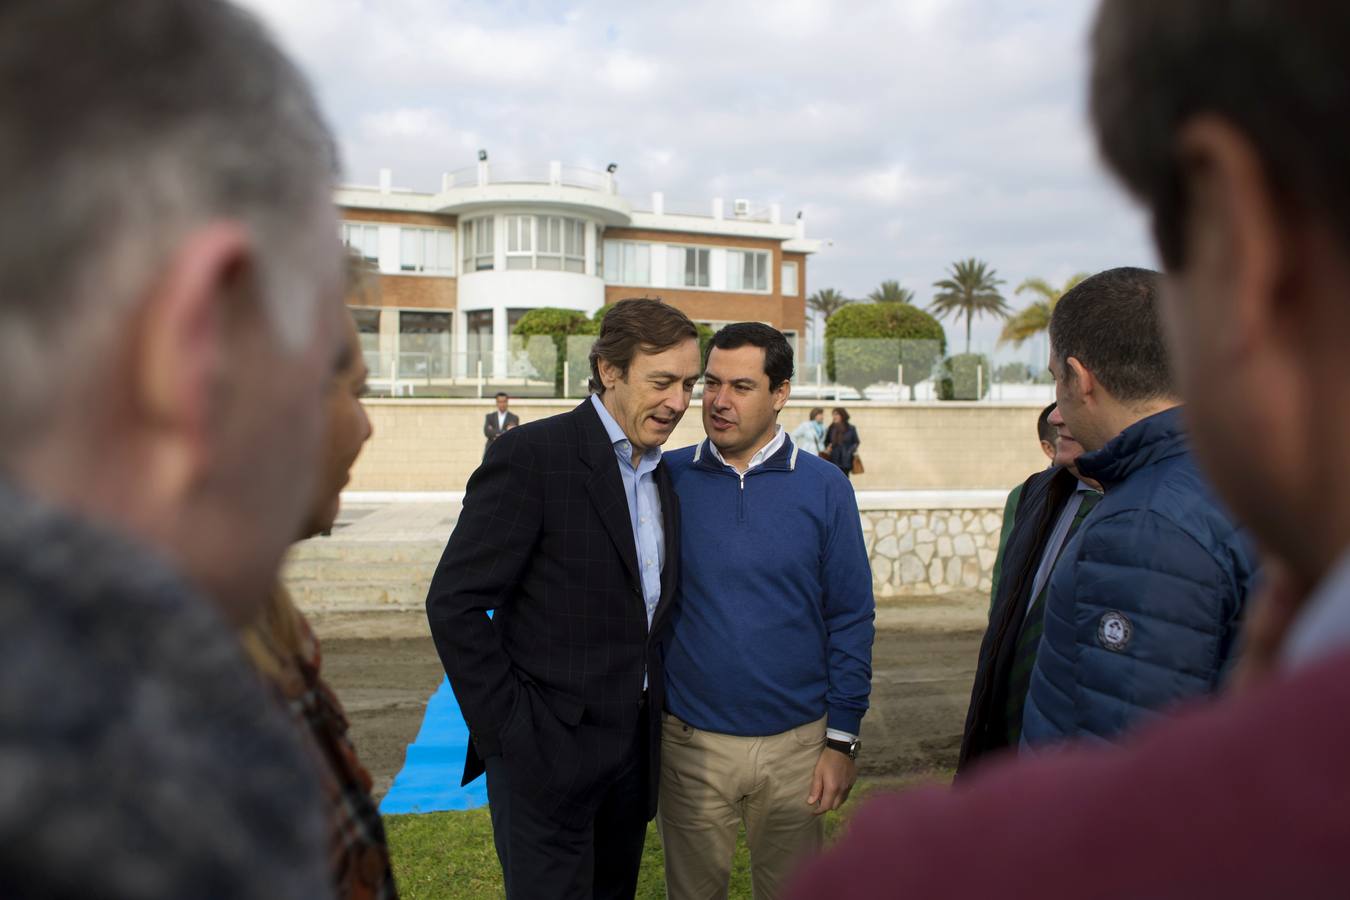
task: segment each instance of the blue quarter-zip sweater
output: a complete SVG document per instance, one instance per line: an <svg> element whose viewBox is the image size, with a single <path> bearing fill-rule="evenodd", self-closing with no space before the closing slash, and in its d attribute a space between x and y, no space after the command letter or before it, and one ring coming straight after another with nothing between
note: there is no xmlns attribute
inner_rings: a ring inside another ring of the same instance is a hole
<svg viewBox="0 0 1350 900"><path fill-rule="evenodd" d="M836 466L812 454L799 453L789 439L775 454L743 476L717 460L705 442L664 455L681 506L682 548L681 602L675 607L665 649L667 709L698 729L733 735L758 736L778 734L828 715L827 727L857 735L870 690L874 613L871 573L853 489Z"/></svg>

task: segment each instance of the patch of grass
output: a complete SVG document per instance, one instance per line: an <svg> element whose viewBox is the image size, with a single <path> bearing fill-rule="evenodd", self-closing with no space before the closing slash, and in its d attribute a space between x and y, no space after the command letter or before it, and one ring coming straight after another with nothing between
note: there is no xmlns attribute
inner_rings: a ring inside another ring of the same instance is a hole
<svg viewBox="0 0 1350 900"><path fill-rule="evenodd" d="M487 808L475 810L385 817L395 873L404 900L476 900L503 896L501 873L492 840L492 828ZM860 780L844 810L827 814L825 826L827 840L831 840L861 798L874 791L902 789L920 780L948 781L949 772L932 776ZM637 893L637 898L663 898L665 894L663 869L664 857L654 822L648 829ZM751 898L750 860L742 831L733 862L729 898Z"/></svg>

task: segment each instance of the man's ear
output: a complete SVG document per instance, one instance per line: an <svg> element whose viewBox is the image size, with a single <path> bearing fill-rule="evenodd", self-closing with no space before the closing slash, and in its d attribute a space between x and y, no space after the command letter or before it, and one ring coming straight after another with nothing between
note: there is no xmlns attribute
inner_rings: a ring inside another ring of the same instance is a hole
<svg viewBox="0 0 1350 900"><path fill-rule="evenodd" d="M773 407L776 412L780 412L785 406L790 396L791 390L791 385L790 380L783 380L785 381L774 390L774 396Z"/></svg>
<svg viewBox="0 0 1350 900"><path fill-rule="evenodd" d="M1249 140L1222 118L1201 115L1182 126L1178 139L1187 199L1186 268L1197 267L1214 283L1226 285L1229 300L1225 315L1209 323L1211 336L1225 354L1239 354L1272 331L1272 319L1279 315L1278 300L1287 271L1289 242L1284 220L1257 153Z"/></svg>
<svg viewBox="0 0 1350 900"><path fill-rule="evenodd" d="M1064 363L1065 367L1071 375L1073 381L1077 386L1076 392L1081 401L1095 393L1098 387L1092 374L1076 357L1068 357Z"/></svg>
<svg viewBox="0 0 1350 900"><path fill-rule="evenodd" d="M604 358L597 359L597 366L602 385L608 390L613 387L616 382L622 379L622 372L619 367L613 364Z"/></svg>
<svg viewBox="0 0 1350 900"><path fill-rule="evenodd" d="M239 300L252 262L251 243L244 228L224 222L198 230L180 243L144 301L134 365L134 409L146 426L178 448L175 463L193 469L205 463L213 413L225 367L228 305Z"/></svg>

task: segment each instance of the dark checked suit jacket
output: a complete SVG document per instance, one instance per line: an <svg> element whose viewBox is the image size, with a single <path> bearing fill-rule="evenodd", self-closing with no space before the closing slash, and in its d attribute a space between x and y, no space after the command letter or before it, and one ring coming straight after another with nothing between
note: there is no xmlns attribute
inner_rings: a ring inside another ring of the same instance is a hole
<svg viewBox="0 0 1350 900"><path fill-rule="evenodd" d="M675 600L680 554L678 504L664 463L656 468L666 543L661 595L649 633L629 513L615 451L589 398L571 412L530 423L501 434L468 484L463 510L432 581L426 605L435 644L471 733L463 784L484 772L483 759L498 753L510 767L513 784L526 783L563 822L592 816L605 787L631 761L646 670L650 684L648 815L654 815L659 761L659 715L664 697L660 638Z"/></svg>

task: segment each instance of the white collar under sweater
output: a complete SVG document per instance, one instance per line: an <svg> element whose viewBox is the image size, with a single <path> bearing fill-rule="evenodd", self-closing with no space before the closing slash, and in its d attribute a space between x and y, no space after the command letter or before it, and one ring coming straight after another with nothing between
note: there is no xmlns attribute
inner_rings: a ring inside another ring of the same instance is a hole
<svg viewBox="0 0 1350 900"><path fill-rule="evenodd" d="M747 473L752 469L762 464L776 453L783 445L786 439L786 433L781 425L777 425L773 438L752 456L743 474ZM731 466L726 461L714 443L708 438L708 447L715 458L724 465Z"/></svg>

